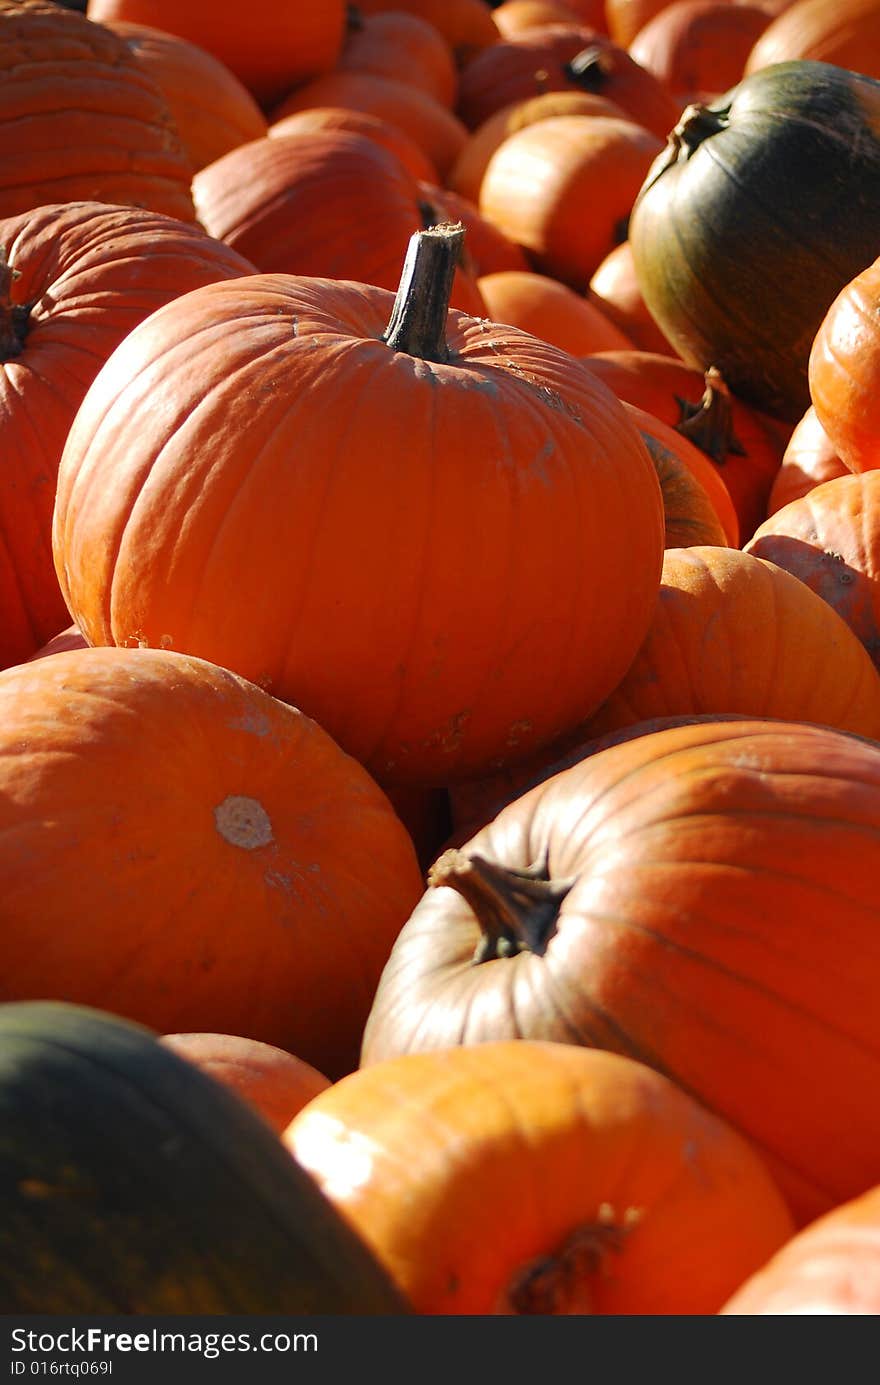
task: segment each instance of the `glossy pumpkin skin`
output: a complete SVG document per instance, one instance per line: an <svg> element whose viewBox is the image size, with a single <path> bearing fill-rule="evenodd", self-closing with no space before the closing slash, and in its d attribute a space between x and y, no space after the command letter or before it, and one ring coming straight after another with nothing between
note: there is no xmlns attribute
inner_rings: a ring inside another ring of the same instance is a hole
<svg viewBox="0 0 880 1385"><path fill-rule="evenodd" d="M742 78L746 62L755 43L770 22L770 16L755 5L731 3L727 0L676 0L665 7L643 27L629 46L630 55L657 78L683 106L691 102L711 99L729 90Z"/></svg>
<svg viewBox="0 0 880 1385"><path fill-rule="evenodd" d="M6 150L0 171L0 217L11 217L45 204L83 199L140 206L189 222L195 220L190 191L191 167L164 98L152 78L141 69L121 38L82 15L45 0L0 0L0 122ZM64 102L58 102L59 79L64 83Z"/></svg>
<svg viewBox="0 0 880 1385"><path fill-rule="evenodd" d="M254 266L233 250L209 237L200 227L135 207L112 207L99 201L49 205L0 221L0 239L12 276L10 283L0 265L0 427L4 438L0 482L0 668L23 661L71 622L51 560L51 529L57 471L64 443L77 409L100 367L131 329L161 305L191 289L221 279L251 274Z"/></svg>
<svg viewBox="0 0 880 1385"><path fill-rule="evenodd" d="M811 405L794 429L785 450L781 466L771 488L767 508L768 517L792 501L799 499L823 482L852 474L849 468L840 459Z"/></svg>
<svg viewBox="0 0 880 1385"><path fill-rule="evenodd" d="M880 670L880 471L859 475L850 475L825 482L775 513L758 530L745 550L788 570L832 607L854 632Z"/></svg>
<svg viewBox="0 0 880 1385"><path fill-rule="evenodd" d="M193 1064L206 1075L223 1084L260 1114L277 1134L281 1134L304 1105L331 1085L330 1081L309 1064L282 1049L238 1035L207 1033L182 1033L163 1035L159 1041L178 1056Z"/></svg>
<svg viewBox="0 0 880 1385"><path fill-rule="evenodd" d="M568 891L537 929L546 947L474 962L482 931L472 905L446 884L428 890L394 945L365 1032L362 1066L408 1052L505 1039L542 1039L610 1049L647 1062L736 1126L761 1150L800 1223L876 1184L880 1167L880 1111L863 1097L880 1075L876 1017L878 979L880 747L817 725L761 721L698 724L636 737L553 777L506 808L463 849L466 855L520 870L530 867Z"/></svg>
<svg viewBox="0 0 880 1385"><path fill-rule="evenodd" d="M871 737L880 737L880 678L867 652L841 616L790 573L755 555L728 548L695 547L666 551L659 598L649 634L619 685L585 727L587 737L602 734L656 716L725 713L815 722Z"/></svg>
<svg viewBox="0 0 880 1385"><path fill-rule="evenodd" d="M441 32L451 46L460 67L484 48L498 42L500 35L484 0L360 0L357 7L363 14L373 14L393 10L414 14L432 24Z"/></svg>
<svg viewBox="0 0 880 1385"><path fill-rule="evenodd" d="M102 649L58 653L0 674L3 735L2 937L5 960L0 1000L48 997L109 1009L163 1032L202 1031L245 1035L287 1049L333 1077L352 1068L372 993L396 932L421 891L421 878L409 837L373 781L310 720L224 669L170 651Z"/></svg>
<svg viewBox="0 0 880 1385"><path fill-rule="evenodd" d="M832 299L876 254L876 228L880 207L880 83L827 64L800 62L783 64L754 73L710 107L686 112L649 174L633 210L629 233L637 273L647 307L684 361L696 368L718 367L733 392L772 415L795 423L810 403L806 370L813 340Z"/></svg>
<svg viewBox="0 0 880 1385"><path fill-rule="evenodd" d="M591 278L589 288L590 299L626 334L636 349L656 354L667 354L677 359L677 355L651 316L644 302L633 265L631 248L627 240L614 247L603 260Z"/></svg>
<svg viewBox="0 0 880 1385"><path fill-rule="evenodd" d="M721 1311L726 1315L880 1315L880 1188L875 1188L831 1211L786 1243L769 1262L743 1284Z"/></svg>
<svg viewBox="0 0 880 1385"><path fill-rule="evenodd" d="M110 1015L70 1005L33 1003L0 1006L0 1296L7 1312L59 1314L326 1313L402 1313L408 1310L380 1267L279 1145L277 1138L245 1104L161 1044L149 1032Z"/></svg>
<svg viewBox="0 0 880 1385"><path fill-rule="evenodd" d="M164 96L194 172L235 147L267 134L267 122L255 99L227 67L202 47L152 27L123 21L113 21L106 25L124 40L140 68L151 76Z"/></svg>
<svg viewBox="0 0 880 1385"><path fill-rule="evenodd" d="M93 644L172 643L237 671L305 709L381 780L436 784L526 754L590 713L618 682L648 628L660 578L663 524L659 486L644 445L617 400L569 355L511 328L449 312L447 363L431 363L383 344L394 295L366 285L259 275L217 291L189 294L176 313L155 313L143 331L131 334L90 393L68 438L55 513L55 557L66 598ZM184 496L189 520L182 528L175 498ZM179 361L199 362L181 376Z"/></svg>
<svg viewBox="0 0 880 1385"><path fill-rule="evenodd" d="M521 129L503 141L491 158L481 181L479 210L526 250L534 267L574 289L584 292L595 269L625 233L631 205L660 145L655 136L632 121L582 115L552 117Z"/></svg>
<svg viewBox="0 0 880 1385"><path fill-rule="evenodd" d="M293 1122L283 1138L295 1157L372 1250L419 1314L713 1313L725 1300L725 1284L737 1285L793 1232L789 1212L759 1158L743 1140L662 1076L625 1057L564 1045L518 1041L410 1055L359 1071L315 1099Z"/></svg>
<svg viewBox="0 0 880 1385"><path fill-rule="evenodd" d="M321 0L321 4L290 4L283 0L266 0L260 7L258 24L246 6L219 7L213 0L88 0L87 17L98 22L122 20L151 26L177 35L207 50L227 66L263 106L270 106L296 85L334 67L342 47L345 22L344 0Z"/></svg>
<svg viewBox="0 0 880 1385"><path fill-rule="evenodd" d="M458 76L453 53L447 41L432 24L416 15L400 11L391 11L368 15L361 14L351 22L335 71L368 73L412 84L442 105L450 108L454 106L457 94Z"/></svg>
<svg viewBox="0 0 880 1385"><path fill-rule="evenodd" d="M488 315L495 321L504 322L530 332L575 355L597 350L627 349L629 344L625 336L586 299L555 280L532 272L511 270L484 275L479 279L479 287L487 306Z"/></svg>
<svg viewBox="0 0 880 1385"><path fill-rule="evenodd" d="M880 259L876 259L845 286L829 306L813 342L809 360L809 383L812 402L818 419L838 455L851 471L860 472L880 467L880 448L877 437L880 420L877 396L880 385L880 333L876 327L880 306Z"/></svg>
<svg viewBox="0 0 880 1385"><path fill-rule="evenodd" d="M380 117L342 107L320 106L292 112L271 124L267 132L271 138L315 130L341 130L369 137L393 154L416 181L436 181L439 174L422 147L401 128Z"/></svg>
<svg viewBox="0 0 880 1385"><path fill-rule="evenodd" d="M727 389L723 380L714 381L676 359L657 353L631 351L627 353L594 353L583 362L622 399L645 410L698 446L715 466L735 505L742 537L745 541L765 518L768 493L781 463L783 445L757 414Z"/></svg>
<svg viewBox="0 0 880 1385"><path fill-rule="evenodd" d="M821 61L876 78L880 77L880 16L872 0L837 0L833 6L821 0L798 0L784 9L758 39L748 59L746 71L750 73L780 62L809 59Z"/></svg>

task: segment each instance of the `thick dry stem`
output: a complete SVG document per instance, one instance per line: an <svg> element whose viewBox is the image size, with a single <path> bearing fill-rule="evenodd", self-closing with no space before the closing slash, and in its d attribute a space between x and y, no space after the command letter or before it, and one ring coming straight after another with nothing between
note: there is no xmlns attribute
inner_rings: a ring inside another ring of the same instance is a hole
<svg viewBox="0 0 880 1385"><path fill-rule="evenodd" d="M676 395L676 400L681 411L681 418L676 425L676 431L696 445L719 465L723 465L729 455L745 456L745 451L735 435L733 424L733 409L729 389L717 368L711 366L704 374L704 392L700 402L696 405Z"/></svg>
<svg viewBox="0 0 880 1385"><path fill-rule="evenodd" d="M391 349L427 361L442 363L450 360L446 337L446 324L455 272L461 253L465 232L462 224L445 222L413 234L410 239L402 274L390 320L382 339Z"/></svg>
<svg viewBox="0 0 880 1385"><path fill-rule="evenodd" d="M18 273L8 263L5 247L0 246L0 361L10 360L20 355L24 349L28 326L30 306L13 304L11 300L11 286Z"/></svg>
<svg viewBox="0 0 880 1385"><path fill-rule="evenodd" d="M447 886L456 890L470 905L480 926L482 935L473 958L475 964L526 952L543 955L555 930L560 905L574 883L573 879L552 880L548 878L546 859L524 869L509 867L477 854L451 849L440 857L428 874L428 886L433 887Z"/></svg>

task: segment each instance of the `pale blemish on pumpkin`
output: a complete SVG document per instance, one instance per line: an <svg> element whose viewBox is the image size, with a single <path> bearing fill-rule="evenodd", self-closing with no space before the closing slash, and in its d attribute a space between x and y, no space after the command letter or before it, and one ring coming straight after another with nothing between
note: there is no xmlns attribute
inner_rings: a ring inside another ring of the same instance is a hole
<svg viewBox="0 0 880 1385"><path fill-rule="evenodd" d="M268 844L273 840L272 824L266 810L258 800L246 796L230 795L214 809L214 817L217 830L226 841L245 850L252 850Z"/></svg>

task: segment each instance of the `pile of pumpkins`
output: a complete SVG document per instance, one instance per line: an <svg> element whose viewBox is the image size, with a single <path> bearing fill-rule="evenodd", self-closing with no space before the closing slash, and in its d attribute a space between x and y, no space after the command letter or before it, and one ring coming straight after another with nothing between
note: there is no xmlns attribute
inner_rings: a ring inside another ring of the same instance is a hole
<svg viewBox="0 0 880 1385"><path fill-rule="evenodd" d="M266 0L221 11L187 0L0 1L0 937L0 1302L17 1313L724 1314L880 1313L880 1005L880 0L358 0Z"/></svg>

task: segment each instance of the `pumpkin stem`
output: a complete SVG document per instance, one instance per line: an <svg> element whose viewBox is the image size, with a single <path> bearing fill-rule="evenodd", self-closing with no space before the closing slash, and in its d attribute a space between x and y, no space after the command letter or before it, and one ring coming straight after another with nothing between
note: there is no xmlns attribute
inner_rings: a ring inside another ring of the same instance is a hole
<svg viewBox="0 0 880 1385"><path fill-rule="evenodd" d="M625 1216L623 1225L615 1225L610 1219L612 1210L603 1203L597 1221L575 1229L554 1254L537 1258L518 1270L507 1287L505 1306L516 1315L581 1315L593 1312L591 1282L595 1275L608 1275L608 1257L623 1250L627 1235L639 1219L639 1213L631 1208Z"/></svg>
<svg viewBox="0 0 880 1385"><path fill-rule="evenodd" d="M0 246L0 361L12 359L22 354L27 334L31 304L13 304L11 300L11 288L13 281L19 277L19 271L13 269L8 263L5 247Z"/></svg>
<svg viewBox="0 0 880 1385"><path fill-rule="evenodd" d="M591 45L584 49L564 65L563 71L566 78L571 84L586 92L597 94L603 90L613 70L614 64L612 55L598 45Z"/></svg>
<svg viewBox="0 0 880 1385"><path fill-rule="evenodd" d="M550 880L546 857L529 868L519 869L500 864L476 853L468 854L458 849L450 849L442 854L428 873L427 882L430 887L448 886L456 890L471 907L479 923L482 935L474 954L474 964L527 952L543 955L554 932L560 905L574 883L574 878Z"/></svg>
<svg viewBox="0 0 880 1385"><path fill-rule="evenodd" d="M446 324L455 272L461 253L465 232L462 224L445 222L415 233L411 236L390 320L382 339L391 349L428 361L441 363L449 360L449 350L446 339Z"/></svg>
<svg viewBox="0 0 880 1385"><path fill-rule="evenodd" d="M697 446L719 465L723 465L730 455L744 456L745 450L735 435L733 425L733 407L729 389L717 367L710 367L704 374L704 392L699 405L675 396L681 412L680 421L674 426L679 433Z"/></svg>
<svg viewBox="0 0 880 1385"><path fill-rule="evenodd" d="M729 122L729 109L718 110L698 103L694 103L686 107L668 138L676 143L676 153L683 158L689 157L703 141L725 129Z"/></svg>

